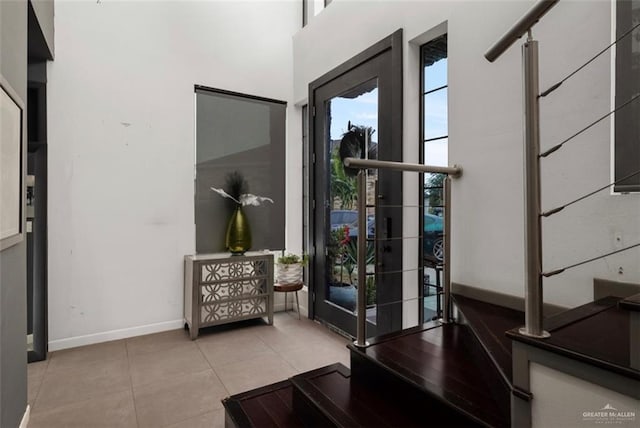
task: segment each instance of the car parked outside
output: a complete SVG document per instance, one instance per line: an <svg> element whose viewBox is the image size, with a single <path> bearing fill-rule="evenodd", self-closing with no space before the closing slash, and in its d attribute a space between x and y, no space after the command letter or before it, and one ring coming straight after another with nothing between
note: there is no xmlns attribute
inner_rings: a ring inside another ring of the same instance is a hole
<svg viewBox="0 0 640 428"><path fill-rule="evenodd" d="M367 218L367 238L372 239L375 233L375 217L370 214ZM348 226L350 227L349 232L349 236L351 240L357 240L358 232L357 218L356 221Z"/></svg>
<svg viewBox="0 0 640 428"><path fill-rule="evenodd" d="M426 260L437 263L441 263L444 259L443 236L443 218L436 215L430 214L424 214L423 233L423 255Z"/></svg>
<svg viewBox="0 0 640 428"><path fill-rule="evenodd" d="M439 216L431 214L424 214L423 233L423 254L425 259L433 263L441 263L444 259L443 236L443 219ZM375 220L374 216L368 216L367 227L367 238L371 239L375 238ZM356 242L358 233L357 220L354 223L350 224L349 233L350 240Z"/></svg>
<svg viewBox="0 0 640 428"><path fill-rule="evenodd" d="M334 231L346 225L352 226L353 224L357 223L358 217L357 211L353 210L332 210L330 214L330 218L331 230Z"/></svg>

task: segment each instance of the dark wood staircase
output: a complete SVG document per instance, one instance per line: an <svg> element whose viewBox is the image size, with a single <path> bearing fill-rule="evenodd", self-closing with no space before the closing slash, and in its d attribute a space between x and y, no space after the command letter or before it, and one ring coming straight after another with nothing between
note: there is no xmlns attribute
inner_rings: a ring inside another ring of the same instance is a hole
<svg viewBox="0 0 640 428"><path fill-rule="evenodd" d="M478 347L471 331L467 326L458 324L441 324L436 326L426 326L420 331L413 331L412 334L386 338L376 341L366 348L360 350L350 345L353 377L369 383L369 387L399 392L401 396L411 397L411 406L422 410L424 420L429 421L435 426L509 426L509 402L506 390L501 396L507 396L507 401L502 401L487 385L500 385L501 381L491 362Z"/></svg>
<svg viewBox="0 0 640 428"><path fill-rule="evenodd" d="M510 427L511 369L510 341L503 332L523 324L523 313L460 296L456 296L456 305L465 318L465 324L431 322L422 326L375 338L363 349L348 344L351 354L351 371L339 363L301 374L282 382L230 397L224 400L228 426L239 427L470 427L478 426Z"/></svg>
<svg viewBox="0 0 640 428"><path fill-rule="evenodd" d="M339 363L301 374L282 382L230 397L224 400L227 427L471 427L479 426L500 427L511 426L511 401L514 396L524 400L531 400L531 394L513 386L512 371L511 341L515 340L635 379L640 380L640 357L630 361L630 338L631 318L637 319L640 308L640 294L627 299L608 297L559 314L545 320L545 329L553 333L550 339L537 339L520 335L517 328L524 324L524 313L462 296L454 296L454 302L461 315L459 323L430 322L422 326L375 338L363 349L348 344L351 354L351 371Z"/></svg>

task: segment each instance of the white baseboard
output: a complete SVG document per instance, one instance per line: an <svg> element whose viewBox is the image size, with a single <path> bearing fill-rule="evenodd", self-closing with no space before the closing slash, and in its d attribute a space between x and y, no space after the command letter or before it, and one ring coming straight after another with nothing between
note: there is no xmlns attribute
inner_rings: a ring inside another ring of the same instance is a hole
<svg viewBox="0 0 640 428"><path fill-rule="evenodd" d="M20 424L19 427L20 428L27 428L28 426L30 415L30 405L27 405L26 409Z"/></svg>
<svg viewBox="0 0 640 428"><path fill-rule="evenodd" d="M51 352L71 348L127 338L183 328L185 320L180 319L179 320L169 321L153 324L104 332L49 341L47 349ZM303 291L299 294L301 316L306 317L308 312L305 304L307 296L307 292ZM274 304L274 312L280 312L285 310L284 299L278 299L278 303ZM295 298L292 293L287 304L287 310L295 309Z"/></svg>
<svg viewBox="0 0 640 428"><path fill-rule="evenodd" d="M50 352L109 341L144 335L182 328L184 325L184 319L169 321L154 324L115 330L87 335L80 336L49 341L48 348Z"/></svg>

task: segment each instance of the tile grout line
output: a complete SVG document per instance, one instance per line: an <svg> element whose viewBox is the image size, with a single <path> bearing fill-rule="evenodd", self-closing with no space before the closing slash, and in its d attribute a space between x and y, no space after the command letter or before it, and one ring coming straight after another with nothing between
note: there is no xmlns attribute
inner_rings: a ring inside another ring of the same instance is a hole
<svg viewBox="0 0 640 428"><path fill-rule="evenodd" d="M298 374L302 373L302 371L292 364L285 356L286 351L279 351L271 346L267 341L258 336L259 339L270 349L286 364L294 371L294 375L287 378L288 380ZM287 312L285 311L282 316L287 316ZM275 323L275 316L274 318L274 325ZM302 326L303 329L307 327ZM303 346L305 345L300 345Z"/></svg>
<svg viewBox="0 0 640 428"><path fill-rule="evenodd" d="M131 394L132 394L132 398L134 409L134 413L136 421L136 427L141 427L138 418L138 414L135 395L132 377L131 372L131 368L129 356L128 342L125 338L125 350L127 362L127 369L129 377Z"/></svg>
<svg viewBox="0 0 640 428"><path fill-rule="evenodd" d="M258 334L251 330L251 336L255 337L267 347L271 351L284 363L291 369L292 369L295 374L299 374L300 370L295 367L288 361L277 351L273 348ZM205 357L203 351L200 347L196 339L196 342L205 359L220 381L229 395L227 396L231 396L229 390L218 374L215 367L211 363L208 358ZM234 364L232 363L227 363L219 366L220 368L224 367L229 364ZM288 379L293 376L289 376L285 379Z"/></svg>
<svg viewBox="0 0 640 428"><path fill-rule="evenodd" d="M209 409L201 413L193 414L189 415L187 418L172 422L167 425L162 426L170 426L179 423L184 422L196 417L202 416L210 412L215 412L216 410ZM176 374L169 378L169 380L177 379L181 379L189 375L199 375L207 372L211 369L204 368L203 370L188 373ZM165 381L168 379L155 379L139 385L137 386L142 389ZM189 344L193 344L200 354L203 354L198 345L193 342L196 342L190 339L185 343ZM135 406L135 392L134 394L134 404L136 412L136 420L138 424L140 428L140 422L138 421L137 406ZM134 388L131 370L129 371L132 388ZM127 347L127 360L129 360L128 340L126 341ZM155 351L147 351L139 355L151 354ZM220 380L220 383L228 394L228 392L224 385ZM207 359L203 356L206 363L210 366ZM174 349L172 346L168 352ZM213 373L217 378L217 375L214 371Z"/></svg>
<svg viewBox="0 0 640 428"><path fill-rule="evenodd" d="M196 340L189 340L195 344L200 354L206 362L212 372L218 381L224 389L227 396L229 396L229 392L226 386L219 377L216 371L211 365L209 361L204 354L198 343L196 338ZM188 421L197 417L205 415L211 412L215 412L219 410L212 410L210 409L198 414L192 415L182 420L174 422L166 426L174 425L183 422ZM201 372L195 372L195 374L199 373L203 373L209 370L204 370ZM224 411L224 407L222 410Z"/></svg>
<svg viewBox="0 0 640 428"><path fill-rule="evenodd" d="M301 374L301 371L286 359L284 355L279 351L271 346L268 342L259 335L256 334L255 336L272 351L297 374ZM270 327L274 327L275 323L275 313L274 315L274 319L273 323ZM289 379L294 376L289 376L291 377L287 377L287 379ZM286 311L285 313L284 311L285 315L286 317Z"/></svg>
<svg viewBox="0 0 640 428"><path fill-rule="evenodd" d="M35 407L38 397L40 394L41 390L49 365L49 358L44 359L46 362L44 370L35 395L31 404L30 413L31 417L35 412ZM27 369L28 371L28 366ZM27 393L28 395L28 390Z"/></svg>
<svg viewBox="0 0 640 428"><path fill-rule="evenodd" d="M201 348L199 343L197 339L194 340L194 341L198 350L212 371L216 378L224 388L228 398L228 396L230 396L229 390L225 384L222 380L217 372L209 360L206 356Z"/></svg>
<svg viewBox="0 0 640 428"><path fill-rule="evenodd" d="M67 402L59 403L53 406L47 407L38 411L34 412L36 400L40 398L45 379L44 375L51 376L56 376L60 373L65 371L74 370L74 367L65 367L54 370L54 372L49 372L50 368L50 361L46 366L45 372L43 375L42 384L34 401L33 406L31 406L31 417L38 414L47 414L59 412L59 411L94 400L98 400L108 395L116 394L127 390L125 389L120 389L111 391L97 396L80 398L80 399ZM101 361L92 361L90 365L96 365ZM81 349L85 347L77 347ZM92 346L91 344L86 346ZM126 345L125 347L125 353L126 351Z"/></svg>
<svg viewBox="0 0 640 428"><path fill-rule="evenodd" d="M199 413L192 414L187 417L187 418L172 422L171 423L162 425L162 427L167 427L197 418L198 417L203 416L209 413L213 413L217 411L219 411L219 409L209 409ZM204 369L204 370L191 373L188 375L199 375L203 373L205 373L209 371L209 369ZM225 386L225 390L226 392L226 388Z"/></svg>
<svg viewBox="0 0 640 428"><path fill-rule="evenodd" d="M200 345L197 339L196 339L192 341L195 342L197 348L200 353L204 359L214 375L220 384L224 389L226 394L225 398L230 396L231 395L227 387L220 377L215 369L211 364L211 363L204 353L200 346ZM223 405L222 411L224 412L226 418L226 410Z"/></svg>
<svg viewBox="0 0 640 428"><path fill-rule="evenodd" d="M277 355L280 357L282 357L280 353L275 349L265 340L259 335L254 335L264 344L272 351ZM274 315L273 324L272 323L271 327L274 327L275 323L275 313Z"/></svg>

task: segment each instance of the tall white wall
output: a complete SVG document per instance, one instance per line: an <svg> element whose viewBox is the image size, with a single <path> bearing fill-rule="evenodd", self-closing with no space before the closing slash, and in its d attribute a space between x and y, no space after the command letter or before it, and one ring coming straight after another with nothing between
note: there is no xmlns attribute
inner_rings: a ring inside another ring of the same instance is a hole
<svg viewBox="0 0 640 428"><path fill-rule="evenodd" d="M531 1L363 1L335 0L294 37L294 98L300 105L306 101L309 83L399 28L404 29L404 138L402 142L405 162L418 162L419 132L419 45L428 40L430 31L446 21L449 45L449 162L464 167L464 176L453 184L453 281L516 296L523 296L524 260L522 142L522 94L520 41L492 65L482 55L535 2ZM640 241L640 195L612 195L606 191L543 222L544 268L550 270L608 252ZM534 36L540 40L541 88L548 88L611 42L611 1L561 1L534 29ZM542 163L543 209L549 209L606 184L611 180L611 124L606 120ZM542 147L549 147L611 110L611 56L605 55L542 102ZM634 250L567 271L564 275L545 280L545 301L566 306L575 306L591 300L593 277L640 283L640 251ZM407 175L404 190L406 204L415 205L417 178ZM416 249L408 243L405 249L405 269L415 268L417 263ZM406 213L404 235L415 236L417 227L415 215ZM406 281L404 298L417 296L417 283Z"/></svg>
<svg viewBox="0 0 640 428"><path fill-rule="evenodd" d="M555 427L580 428L586 425L611 425L615 424L631 426L636 423L640 409L640 400L594 383L538 363L530 363L530 392L535 396L531 403L531 428Z"/></svg>
<svg viewBox="0 0 640 428"><path fill-rule="evenodd" d="M292 106L292 36L301 24L301 4L292 1L124 2L107 1L56 2L56 60L49 65L48 105L49 141L49 326L50 350L176 327L182 324L182 256L195 251L193 196L194 139L194 84L289 101ZM300 121L294 108L289 108L289 126ZM287 156L299 159L299 155L290 151Z"/></svg>
<svg viewBox="0 0 640 428"><path fill-rule="evenodd" d="M300 30L301 1L124 2L88 0L56 3L56 61L49 64L49 335L53 349L180 326L182 315L182 255L194 252L193 198L194 114L193 84L199 84L289 101L287 155L287 249L298 252L301 245L301 137L300 106L306 102L308 83L400 28L404 28L404 155L406 161L418 161L419 45L428 40L430 31L446 22L449 39L449 80L450 162L464 166L465 176L454 183L453 281L513 295L523 295L522 145L520 55L516 45L493 65L482 58L485 51L534 1L334 1ZM640 241L640 195L611 195L605 192L545 222L545 268L554 268ZM610 42L610 5L609 1L562 1L537 26L534 33L541 43L542 88L556 81ZM610 124L605 121L543 163L543 207L549 208L610 181ZM547 147L610 109L610 56L604 56L542 103L543 147ZM573 307L590 299L594 276L640 283L640 252L633 251L596 262L546 281L545 301ZM416 176L406 175L405 203L415 204ZM415 235L416 215L406 213L405 235ZM413 248L406 244L405 268L415 268ZM416 282L406 281L404 294L407 299L417 294Z"/></svg>

